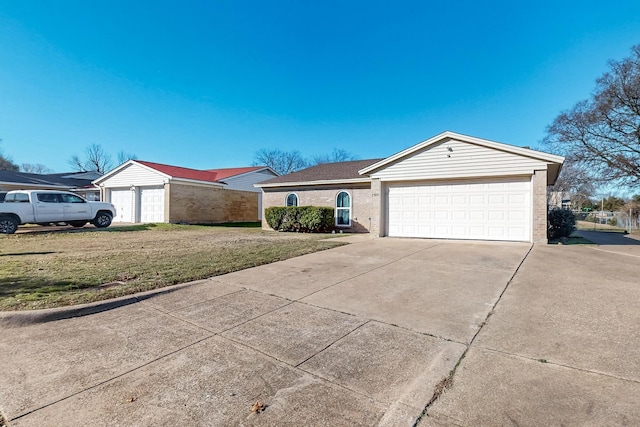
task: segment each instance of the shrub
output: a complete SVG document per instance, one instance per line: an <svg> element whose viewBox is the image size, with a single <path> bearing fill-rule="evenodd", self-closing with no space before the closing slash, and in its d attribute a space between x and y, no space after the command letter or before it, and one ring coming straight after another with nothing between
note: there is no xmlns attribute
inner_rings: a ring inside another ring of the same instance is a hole
<svg viewBox="0 0 640 427"><path fill-rule="evenodd" d="M617 218L613 217L614 218L611 218L607 221L609 225L613 226L617 226Z"/></svg>
<svg viewBox="0 0 640 427"><path fill-rule="evenodd" d="M310 232L326 232L332 229L334 225L334 209L329 207L304 207L301 211L299 219L302 230Z"/></svg>
<svg viewBox="0 0 640 427"><path fill-rule="evenodd" d="M292 207L272 207L265 209L265 219L268 225L273 229L277 231L310 232L326 232L332 229L334 224L334 209L330 207L322 207L308 206Z"/></svg>
<svg viewBox="0 0 640 427"><path fill-rule="evenodd" d="M568 209L555 208L550 211L548 215L548 239L554 239L568 237L576 230L576 219L574 213Z"/></svg>

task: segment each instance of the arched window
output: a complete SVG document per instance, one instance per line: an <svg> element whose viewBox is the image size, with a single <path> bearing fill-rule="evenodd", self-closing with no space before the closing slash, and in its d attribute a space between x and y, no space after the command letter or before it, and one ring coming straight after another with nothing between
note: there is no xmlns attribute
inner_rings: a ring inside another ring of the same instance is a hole
<svg viewBox="0 0 640 427"><path fill-rule="evenodd" d="M286 206L298 206L298 197L295 193L291 193L287 195L286 200Z"/></svg>
<svg viewBox="0 0 640 427"><path fill-rule="evenodd" d="M346 191L342 191L337 194L336 200L336 226L351 226L351 197Z"/></svg>

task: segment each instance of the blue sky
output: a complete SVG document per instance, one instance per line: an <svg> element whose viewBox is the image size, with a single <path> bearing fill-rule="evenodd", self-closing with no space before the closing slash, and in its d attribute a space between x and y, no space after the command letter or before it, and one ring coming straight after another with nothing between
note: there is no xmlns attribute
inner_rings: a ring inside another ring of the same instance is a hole
<svg viewBox="0 0 640 427"><path fill-rule="evenodd" d="M42 163L57 172L69 171L68 159L92 144L101 144L115 159L119 151L135 154L139 159L194 168L249 166L257 149L298 150L308 157L342 148L362 158L386 157L445 130L512 144L538 147L546 127L560 111L589 96L596 80L607 68L607 60L628 57L632 45L640 43L640 1L479 2L475 1L327 1L319 2L285 1L59 1L1 0L0 13L0 150L16 163Z"/></svg>

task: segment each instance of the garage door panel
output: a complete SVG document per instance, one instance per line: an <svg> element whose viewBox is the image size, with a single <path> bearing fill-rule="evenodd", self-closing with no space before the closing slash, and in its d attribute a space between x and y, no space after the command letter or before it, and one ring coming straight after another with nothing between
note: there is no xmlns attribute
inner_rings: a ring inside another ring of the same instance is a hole
<svg viewBox="0 0 640 427"><path fill-rule="evenodd" d="M140 189L140 221L146 223L164 222L164 187L144 187Z"/></svg>
<svg viewBox="0 0 640 427"><path fill-rule="evenodd" d="M509 221L525 221L526 217L525 212L521 211L509 211L508 213L509 217Z"/></svg>
<svg viewBox="0 0 640 427"><path fill-rule="evenodd" d="M463 220L467 219L467 211L453 211L451 214L451 219L456 220Z"/></svg>
<svg viewBox="0 0 640 427"><path fill-rule="evenodd" d="M388 232L389 236L408 237L421 237L525 241L530 239L531 197L531 181L527 176L496 181L480 180L462 182L414 185L390 185L388 195ZM423 196L431 193L434 196Z"/></svg>
<svg viewBox="0 0 640 427"><path fill-rule="evenodd" d="M492 220L498 220L503 221L505 218L505 212L503 211L490 211L489 214L489 219Z"/></svg>
<svg viewBox="0 0 640 427"><path fill-rule="evenodd" d="M111 189L111 202L116 208L116 215L113 219L113 222L134 222L133 214L134 210L133 204L134 202L133 192L128 188L124 189Z"/></svg>
<svg viewBox="0 0 640 427"><path fill-rule="evenodd" d="M469 235L473 238L481 238L485 235L485 231L484 227L474 226L470 226L469 229Z"/></svg>
<svg viewBox="0 0 640 427"><path fill-rule="evenodd" d="M485 212L483 211L469 211L469 219L472 221L481 221L485 220Z"/></svg>
<svg viewBox="0 0 640 427"><path fill-rule="evenodd" d="M461 205L468 204L468 197L465 195L459 195L455 196L454 194L451 199L452 204L457 205Z"/></svg>
<svg viewBox="0 0 640 427"><path fill-rule="evenodd" d="M420 221L428 220L432 219L432 212L428 211L419 211L418 218Z"/></svg>
<svg viewBox="0 0 640 427"><path fill-rule="evenodd" d="M452 226L451 229L451 234L454 236L460 237L464 237L467 233L467 227L461 226Z"/></svg>
<svg viewBox="0 0 640 427"><path fill-rule="evenodd" d="M505 229L502 227L488 227L489 235L489 236L494 237L498 237L503 238L505 235Z"/></svg>

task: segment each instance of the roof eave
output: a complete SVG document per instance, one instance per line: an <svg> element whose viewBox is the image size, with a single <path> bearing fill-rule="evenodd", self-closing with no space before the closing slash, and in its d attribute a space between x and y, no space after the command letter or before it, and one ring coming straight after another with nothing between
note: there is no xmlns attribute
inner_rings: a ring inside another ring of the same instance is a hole
<svg viewBox="0 0 640 427"><path fill-rule="evenodd" d="M26 187L37 187L39 188L44 187L66 189L75 188L74 186L70 186L57 184L47 184L49 183L36 184L30 183L32 184L12 181L1 181L0 185L6 185Z"/></svg>
<svg viewBox="0 0 640 427"><path fill-rule="evenodd" d="M327 185L344 184L370 183L372 179L368 178L337 179L331 180L324 180L306 181L294 182L266 183L260 183L254 184L254 187L261 188L271 188L284 187L305 186Z"/></svg>
<svg viewBox="0 0 640 427"><path fill-rule="evenodd" d="M233 178L234 179L253 173L261 172L266 170L273 173L275 177L280 176L280 175L268 166L264 166L254 170L234 175L228 176L222 179L222 181Z"/></svg>
<svg viewBox="0 0 640 427"><path fill-rule="evenodd" d="M174 182L181 182L188 183L201 184L215 186L224 188L228 186L225 183L221 182L206 181L191 179L175 177L170 177L168 180L169 183Z"/></svg>

